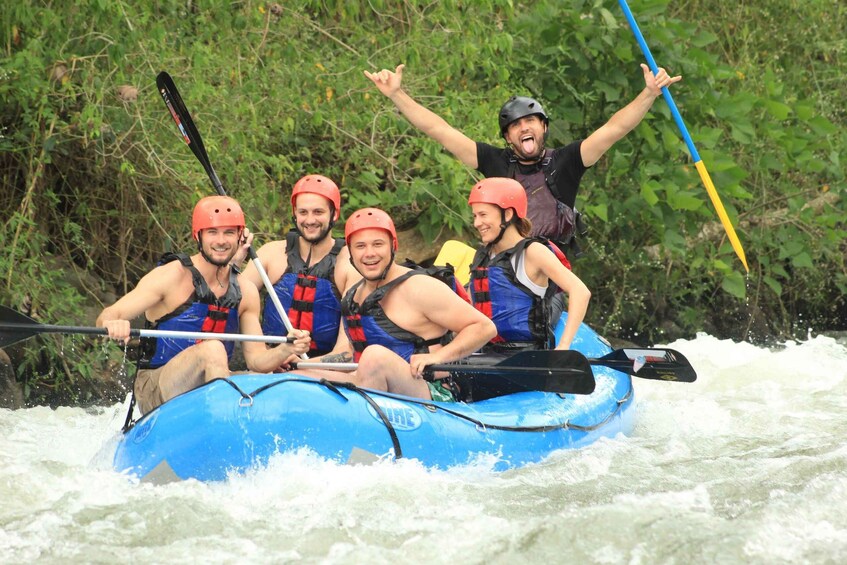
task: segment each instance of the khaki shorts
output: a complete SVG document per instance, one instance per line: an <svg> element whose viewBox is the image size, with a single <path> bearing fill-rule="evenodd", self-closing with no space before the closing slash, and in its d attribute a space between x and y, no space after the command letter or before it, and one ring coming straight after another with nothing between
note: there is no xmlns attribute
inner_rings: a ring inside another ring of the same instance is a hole
<svg viewBox="0 0 847 565"><path fill-rule="evenodd" d="M136 401L143 415L164 403L159 385L161 374L163 367L155 369L139 369L136 375L134 387L134 392Z"/></svg>

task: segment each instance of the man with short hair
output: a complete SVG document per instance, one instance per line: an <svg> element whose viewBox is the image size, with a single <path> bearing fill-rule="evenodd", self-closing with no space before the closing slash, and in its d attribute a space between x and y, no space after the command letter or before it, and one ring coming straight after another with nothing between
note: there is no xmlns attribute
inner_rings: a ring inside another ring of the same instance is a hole
<svg viewBox="0 0 847 565"><path fill-rule="evenodd" d="M342 309L345 332L358 367L354 375L307 371L303 374L355 382L358 386L427 399L453 402L456 396L437 378L432 383L422 380L426 366L456 361L471 354L495 336L496 329L492 321L468 304L445 283L418 270L409 269L394 262L399 243L393 221L384 211L374 208L364 208L353 213L346 222L345 238L353 265L363 278L344 295Z"/></svg>
<svg viewBox="0 0 847 565"><path fill-rule="evenodd" d="M340 214L341 198L339 189L335 182L323 175L309 174L298 180L292 188L291 201L294 229L288 233L285 239L264 244L257 252L280 303L285 310L292 327L310 332L312 339L310 353L316 360L333 361L350 361L345 339L338 340L341 320L340 303L343 292L360 278L350 264L348 252L342 238L333 238L331 231ZM286 335L285 325L271 298L266 296L262 319L262 328L266 335ZM264 284L255 265L251 261L243 275L261 290Z"/></svg>
<svg viewBox="0 0 847 565"><path fill-rule="evenodd" d="M165 254L161 264L142 278L137 286L114 304L104 309L97 318L96 325L107 329L110 338L126 342L130 335L130 320L145 314L147 326L161 330L224 333L262 334L259 318L259 296L255 287L230 267L236 252L246 253L252 238L246 231L243 211L236 200L223 196L209 196L198 201L192 216L192 232L199 251L191 256L177 253ZM173 338L144 338L133 392L143 414L174 397L216 379L230 376L229 361L234 344L213 340L198 341ZM248 368L257 372L270 372L285 366L309 348L309 332L295 331L288 335L293 341L269 348L262 342L244 342L243 349Z"/></svg>

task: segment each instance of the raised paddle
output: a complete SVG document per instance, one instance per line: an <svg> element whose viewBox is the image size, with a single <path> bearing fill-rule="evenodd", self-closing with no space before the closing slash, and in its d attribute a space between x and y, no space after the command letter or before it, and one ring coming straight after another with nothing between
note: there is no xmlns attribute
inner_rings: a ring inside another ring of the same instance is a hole
<svg viewBox="0 0 847 565"><path fill-rule="evenodd" d="M667 87L662 87L662 93L691 156L692 160L729 239L732 247L748 273L749 269L743 247L728 216L706 167L699 154L677 107L670 91ZM626 0L618 0L620 6L635 38L650 68L654 74L658 73L658 67L629 6Z"/></svg>
<svg viewBox="0 0 847 565"><path fill-rule="evenodd" d="M177 88L169 74L163 71L157 75L156 82L158 90L170 113L185 141L206 172L216 191L219 195L226 196L226 192L210 161L201 137L185 104ZM293 327L260 260L252 246L247 250L262 280L268 295L287 330L291 332ZM305 352L302 357L307 358Z"/></svg>
<svg viewBox="0 0 847 565"><path fill-rule="evenodd" d="M0 306L0 348L28 339L36 335L48 333L102 335L108 335L106 328L94 327L67 326L42 324L29 317L7 307ZM248 341L271 343L285 343L290 340L286 337L222 333L132 329L130 333L130 337L148 337L201 340Z"/></svg>
<svg viewBox="0 0 847 565"><path fill-rule="evenodd" d="M686 358L679 351L663 348L624 348L615 350L600 358L587 358L573 350L564 351L550 350L523 351L515 354L494 365L478 364L484 361L484 355L470 357L471 361L478 360L477 364L469 365L458 363L431 366L427 369L465 372L490 373L493 367L518 374L524 372L555 371L561 369L566 372L576 366L576 371L570 372L571 376L583 370L583 360L589 365L605 366L643 379L690 383L696 381L696 372ZM357 370L358 363L326 363L314 362L308 363L298 362L296 367L306 369L323 369L347 372Z"/></svg>

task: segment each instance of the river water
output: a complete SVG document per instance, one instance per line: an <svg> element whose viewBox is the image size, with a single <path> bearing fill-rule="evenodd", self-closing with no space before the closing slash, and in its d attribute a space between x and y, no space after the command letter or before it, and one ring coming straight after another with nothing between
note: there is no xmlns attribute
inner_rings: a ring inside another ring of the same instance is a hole
<svg viewBox="0 0 847 565"><path fill-rule="evenodd" d="M557 453L541 464L499 474L490 471L491 461L448 471L429 471L412 461L384 462L371 466L343 466L322 461L306 452L275 456L268 466L214 485L190 481L160 486L140 484L110 470L109 451L125 414L125 405L94 409L79 408L0 410L0 563L230 562L393 563L846 563L847 556L847 342L821 336L770 350L703 335L668 345L684 353L699 372L696 384L668 383L636 379L637 426L633 436L603 440L582 450Z"/></svg>

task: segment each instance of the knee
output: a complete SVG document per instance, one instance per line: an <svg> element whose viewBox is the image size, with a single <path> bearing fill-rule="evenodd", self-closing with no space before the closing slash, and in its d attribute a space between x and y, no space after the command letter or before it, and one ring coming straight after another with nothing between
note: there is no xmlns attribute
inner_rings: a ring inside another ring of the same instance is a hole
<svg viewBox="0 0 847 565"><path fill-rule="evenodd" d="M357 375L360 381L360 386L368 388L380 388L378 385L386 380L384 374L388 367L393 366L399 357L393 352L383 346L377 345L371 345L364 350L359 360L358 364Z"/></svg>
<svg viewBox="0 0 847 565"><path fill-rule="evenodd" d="M206 340L196 345L199 354L207 366L224 366L228 367L228 356L227 351L223 342L216 340Z"/></svg>
<svg viewBox="0 0 847 565"><path fill-rule="evenodd" d="M359 370L366 370L370 371L379 369L391 357L396 357L396 354L383 346L379 345L371 345L364 349L358 363Z"/></svg>

